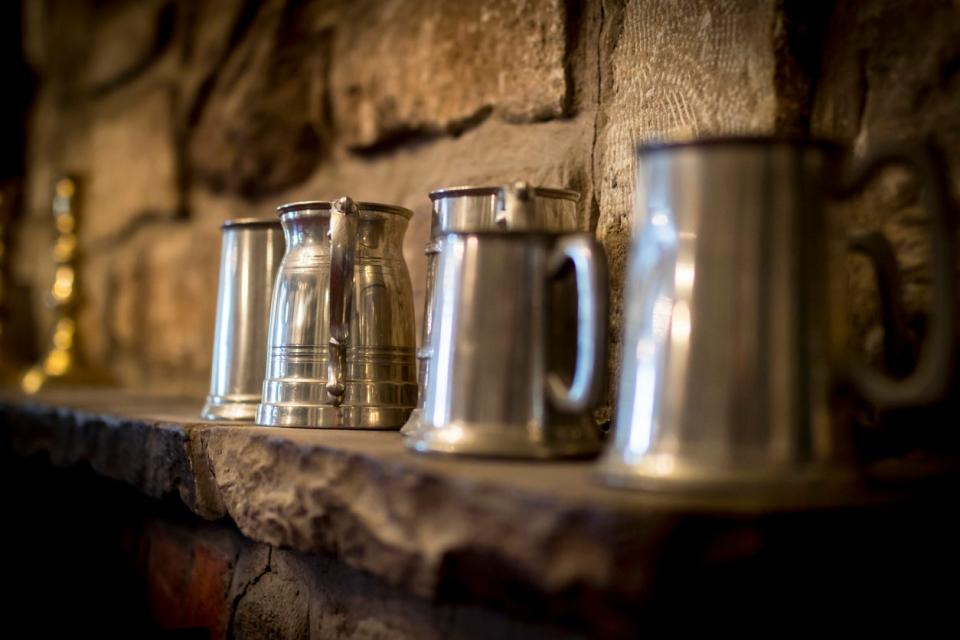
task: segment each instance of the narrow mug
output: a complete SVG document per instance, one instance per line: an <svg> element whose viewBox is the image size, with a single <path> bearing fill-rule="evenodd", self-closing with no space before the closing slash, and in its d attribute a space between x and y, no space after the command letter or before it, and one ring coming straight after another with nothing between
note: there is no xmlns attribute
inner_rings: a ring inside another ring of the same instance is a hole
<svg viewBox="0 0 960 640"><path fill-rule="evenodd" d="M253 421L259 403L266 357L266 343L273 286L284 251L284 239L279 221L247 218L230 220L223 223L220 268L210 390L201 414L205 420Z"/></svg>

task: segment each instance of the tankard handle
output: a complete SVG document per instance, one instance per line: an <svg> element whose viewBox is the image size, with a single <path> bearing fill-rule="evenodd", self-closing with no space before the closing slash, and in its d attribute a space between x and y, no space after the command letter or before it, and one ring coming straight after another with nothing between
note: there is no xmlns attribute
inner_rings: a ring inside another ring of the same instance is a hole
<svg viewBox="0 0 960 640"><path fill-rule="evenodd" d="M924 183L924 204L930 219L932 294L930 313L930 330L913 373L903 379L897 379L869 367L861 361L850 362L848 378L864 397L881 408L921 404L934 401L942 395L949 383L955 355L956 339L956 284L954 277L956 250L956 215L952 205L948 179L939 158L931 147L922 145L900 144L879 149L853 167L841 183L840 195L850 195L859 190L883 168L892 165L902 165L914 171Z"/></svg>
<svg viewBox="0 0 960 640"><path fill-rule="evenodd" d="M902 288L898 265L892 245L881 231L871 231L849 235L847 241L848 250L864 255L870 261L877 284L884 335L883 353L886 369L894 375L905 375L913 365L913 353L916 342L909 329L902 301Z"/></svg>
<svg viewBox="0 0 960 640"><path fill-rule="evenodd" d="M333 405L338 406L342 403L345 392L344 373L350 321L350 309L352 300L356 237L359 209L354 201L348 197L341 197L333 203L331 208L329 232L330 242L330 254L328 320L329 333L327 377L326 390L333 398Z"/></svg>
<svg viewBox="0 0 960 640"><path fill-rule="evenodd" d="M569 388L555 372L548 373L546 383L546 390L550 403L560 410L573 413L587 410L596 404L601 393L604 376L606 341L606 319L608 300L606 259L602 246L594 239L586 235L569 235L561 238L548 258L547 271L549 277L554 277L568 260L574 265L577 290L577 342L575 372Z"/></svg>

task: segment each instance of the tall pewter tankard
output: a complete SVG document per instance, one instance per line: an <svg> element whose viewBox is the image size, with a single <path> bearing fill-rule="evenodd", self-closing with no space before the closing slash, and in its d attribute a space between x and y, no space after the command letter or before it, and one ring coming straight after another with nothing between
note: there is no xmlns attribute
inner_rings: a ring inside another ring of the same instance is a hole
<svg viewBox="0 0 960 640"><path fill-rule="evenodd" d="M857 478L848 405L853 393L884 407L929 402L944 390L950 371L955 336L954 225L944 175L928 150L903 146L882 150L859 162L850 162L839 147L824 142L747 138L648 147L639 149L633 242L625 286L625 329L614 437L598 464L599 475L606 483L656 489L705 490L852 482ZM828 214L829 200L855 193L882 168L892 165L910 167L925 186L925 202L931 221L933 296L930 331L917 368L900 381L851 359L844 351L847 341L843 260L847 242L839 216Z"/></svg>
<svg viewBox="0 0 960 640"><path fill-rule="evenodd" d="M398 429L405 423L417 400L413 296L411 280L402 253L403 236L413 212L397 206L353 201L345 197L333 202L306 202L283 205L278 210L288 246L274 288L265 379L256 423L263 425L331 428Z"/></svg>
<svg viewBox="0 0 960 640"><path fill-rule="evenodd" d="M419 417L424 398L430 364L431 313L434 299L437 259L443 242L443 234L450 232L465 232L504 229L509 230L572 231L578 228L576 206L580 194L575 191L530 186L520 180L504 186L467 186L439 189L428 194L433 204L431 238L425 249L427 268L425 305L421 335L421 347L417 354L419 365L419 384L420 392L418 405L401 431L405 436L413 433L419 425Z"/></svg>
<svg viewBox="0 0 960 640"><path fill-rule="evenodd" d="M279 220L236 219L222 223L222 243L210 391L201 415L208 420L254 421L260 399L266 356L266 345L273 286L284 251L284 238Z"/></svg>
<svg viewBox="0 0 960 640"><path fill-rule="evenodd" d="M600 395L605 368L606 264L602 248L591 235L488 231L452 233L445 235L437 267L436 287L441 290L432 309L432 355L419 427L405 439L407 446L417 451L494 456L544 458L592 454L599 449L598 432L589 413ZM572 308L574 319L571 332L564 332L563 312ZM563 283L575 285L576 295L564 294Z"/></svg>

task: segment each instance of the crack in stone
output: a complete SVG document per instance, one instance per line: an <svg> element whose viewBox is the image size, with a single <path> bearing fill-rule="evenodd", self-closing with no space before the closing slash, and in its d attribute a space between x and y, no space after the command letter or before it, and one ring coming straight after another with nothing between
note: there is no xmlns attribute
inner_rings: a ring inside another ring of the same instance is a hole
<svg viewBox="0 0 960 640"><path fill-rule="evenodd" d="M231 640L235 637L233 630L237 611L239 604L246 595L249 590L271 571L272 567L272 552L273 550L271 546L267 546L267 559L264 569L244 585L241 591L234 599L231 604L229 620L227 630L227 638ZM240 554L238 554L234 571L239 563Z"/></svg>
<svg viewBox="0 0 960 640"><path fill-rule="evenodd" d="M604 1L600 0L599 5L599 29L597 34L596 61L596 70L597 74L596 89L597 93L595 103L596 111L594 115L590 162L592 187L591 191L590 218L589 228L595 231L599 223L600 211L598 197L597 172L597 149L600 132L600 121L602 113L603 81L603 50L605 19Z"/></svg>

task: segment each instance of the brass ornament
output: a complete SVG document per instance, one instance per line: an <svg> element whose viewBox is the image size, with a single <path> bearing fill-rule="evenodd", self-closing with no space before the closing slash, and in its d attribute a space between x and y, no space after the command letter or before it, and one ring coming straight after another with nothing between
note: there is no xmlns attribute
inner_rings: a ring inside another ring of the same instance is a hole
<svg viewBox="0 0 960 640"><path fill-rule="evenodd" d="M21 376L20 385L24 393L32 394L52 384L97 385L109 383L109 377L104 373L84 363L78 334L79 288L78 276L79 254L77 245L78 215L78 185L76 177L64 176L55 183L52 210L57 236L52 253L55 270L54 280L47 297L47 303L54 314L50 337L45 355Z"/></svg>

